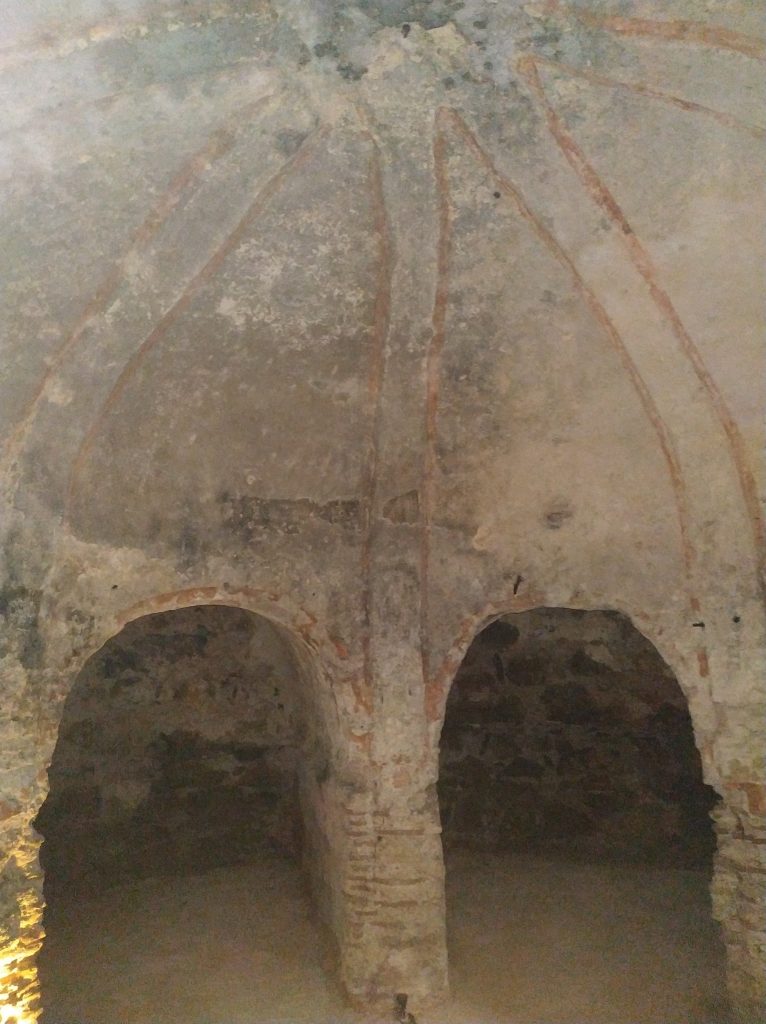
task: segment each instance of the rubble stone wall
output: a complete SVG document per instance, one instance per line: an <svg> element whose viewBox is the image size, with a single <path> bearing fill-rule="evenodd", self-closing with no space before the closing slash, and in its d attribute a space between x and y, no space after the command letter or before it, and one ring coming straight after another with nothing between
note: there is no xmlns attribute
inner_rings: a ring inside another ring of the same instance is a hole
<svg viewBox="0 0 766 1024"><path fill-rule="evenodd" d="M565 855L711 869L715 840L710 813L717 799L714 789L705 785L687 702L673 674L650 643L619 613L540 609L496 620L475 638L457 674L449 696L441 743L440 792L445 845L539 851Z"/></svg>
<svg viewBox="0 0 766 1024"><path fill-rule="evenodd" d="M34 824L46 840L41 851L48 899L62 886L118 883L123 876L197 870L242 862L265 844L296 856L302 843L297 774L301 733L298 669L283 639L266 620L237 609L204 606L135 619L86 663L67 699L49 774L50 792Z"/></svg>
<svg viewBox="0 0 766 1024"><path fill-rule="evenodd" d="M538 608L618 609L657 650L686 697L705 783L720 795L714 900L727 943L731 994L749 1021L763 1016L766 982L759 889L766 745L763 477L763 16L759 0L545 0L526 2L382 0L161 0L8 0L0 29L4 111L0 184L0 324L0 1017L30 1022L38 1011L34 956L42 939L38 817L67 696L88 657L141 616L205 604L236 605L283 627L307 681L301 768L306 842L339 951L339 977L356 1000L390 1008L392 993L409 993L411 1011L448 990L438 804L439 741L448 693L467 716L507 717L484 752L447 723L444 780L490 754L510 768L502 786L548 785L561 767L591 802L568 811L580 838L605 836L618 819L638 838L657 818L669 842L678 828L662 793L680 780L666 751L682 713L623 666L606 666L595 639L550 682L526 686L522 708L487 682L463 697L452 681L474 636L493 619ZM619 748L608 722L620 703L655 756L650 799L620 807L607 815L600 778L617 769L589 760L587 730L560 701L562 685ZM246 766L221 734L192 749L186 722L163 749L168 778L203 754L212 773ZM557 727L560 750L538 749L533 722ZM613 698L614 675L630 677L640 702ZM516 753L507 726L523 713L529 741ZM446 825L466 831L456 789Z"/></svg>

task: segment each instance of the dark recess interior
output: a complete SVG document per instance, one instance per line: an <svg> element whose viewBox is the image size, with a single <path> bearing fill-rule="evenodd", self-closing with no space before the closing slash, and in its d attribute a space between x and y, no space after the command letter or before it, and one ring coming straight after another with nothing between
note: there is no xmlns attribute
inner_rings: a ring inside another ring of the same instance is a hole
<svg viewBox="0 0 766 1024"><path fill-rule="evenodd" d="M129 878L192 872L243 863L262 850L275 850L295 860L301 852L301 828L296 773L301 736L296 667L283 638L268 621L235 608L204 606L144 617L132 622L91 658L80 673L67 700L50 769L50 791L35 825L44 838L41 859L45 874L45 895L49 905L60 891L81 890L88 895Z"/></svg>
<svg viewBox="0 0 766 1024"><path fill-rule="evenodd" d="M654 647L625 617L615 612L590 612L552 608L520 613L491 623L474 639L456 676L448 700L441 745L439 792L445 847L537 852L598 861L617 861L710 869L715 840L710 815L717 795L704 783L687 703L677 681Z"/></svg>

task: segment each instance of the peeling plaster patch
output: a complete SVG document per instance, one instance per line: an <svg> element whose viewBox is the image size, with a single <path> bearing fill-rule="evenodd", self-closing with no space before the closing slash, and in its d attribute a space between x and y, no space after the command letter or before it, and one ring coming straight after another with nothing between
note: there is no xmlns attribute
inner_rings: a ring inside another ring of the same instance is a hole
<svg viewBox="0 0 766 1024"><path fill-rule="evenodd" d="M107 324L112 324L122 309L123 304L121 299L117 299L104 313L104 319Z"/></svg>
<svg viewBox="0 0 766 1024"><path fill-rule="evenodd" d="M494 523L490 522L480 525L471 539L471 547L478 551L486 551L490 548L493 535L495 530Z"/></svg>
<svg viewBox="0 0 766 1024"><path fill-rule="evenodd" d="M554 502L545 514L544 519L544 523L547 528L553 530L558 530L574 515L574 511L570 502L566 499L562 499Z"/></svg>
<svg viewBox="0 0 766 1024"><path fill-rule="evenodd" d="M337 499L320 504L310 499L272 499L249 496L234 496L226 493L219 496L219 503L222 508L224 525L249 543L267 531L289 535L297 534L312 522L320 521L354 533L360 528L360 507L357 499Z"/></svg>
<svg viewBox="0 0 766 1024"><path fill-rule="evenodd" d="M125 272L127 276L132 277L141 278L146 270L146 263L140 254L135 251L130 251L126 256L123 263Z"/></svg>
<svg viewBox="0 0 766 1024"><path fill-rule="evenodd" d="M413 524L419 521L420 516L419 493L414 489L396 496L387 501L383 509L383 517L393 523L400 523Z"/></svg>
<svg viewBox="0 0 766 1024"><path fill-rule="evenodd" d="M456 55L467 48L467 42L461 37L454 24L451 23L432 29L427 33L427 37L434 45L438 52L452 56Z"/></svg>
<svg viewBox="0 0 766 1024"><path fill-rule="evenodd" d="M224 296L220 301L216 311L227 319L238 328L243 328L247 322L247 315L240 305L232 298L228 296Z"/></svg>
<svg viewBox="0 0 766 1024"><path fill-rule="evenodd" d="M371 79L381 79L404 63L405 55L404 51L402 47L381 47L381 48L371 62L368 68L368 77Z"/></svg>
<svg viewBox="0 0 766 1024"><path fill-rule="evenodd" d="M237 250L237 255L252 260L251 276L268 287L272 286L284 271L284 262L278 259L265 257L260 241L256 239L245 241Z"/></svg>
<svg viewBox="0 0 766 1024"><path fill-rule="evenodd" d="M74 393L65 383L60 380L54 380L47 392L46 396L49 402L60 407L66 406L70 404L74 397Z"/></svg>

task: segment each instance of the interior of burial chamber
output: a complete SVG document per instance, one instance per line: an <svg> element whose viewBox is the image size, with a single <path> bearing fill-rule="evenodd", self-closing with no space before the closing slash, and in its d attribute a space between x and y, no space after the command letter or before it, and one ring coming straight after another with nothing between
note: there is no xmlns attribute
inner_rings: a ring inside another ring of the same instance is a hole
<svg viewBox="0 0 766 1024"><path fill-rule="evenodd" d="M500 618L475 636L449 692L440 750L439 796L447 872L448 935L453 1006L448 1020L462 1021L469 1007L485 1020L522 1022L542 1020L576 1024L608 1024L724 1021L726 1017L722 943L711 915L709 887L715 838L710 814L717 796L704 782L687 702L673 673L650 642L622 615L615 612L543 608Z"/></svg>
<svg viewBox="0 0 766 1024"><path fill-rule="evenodd" d="M45 1022L165 1021L311 1020L319 1007L331 1012L339 997L323 969L323 946L306 884L309 853L300 778L318 727L311 717L310 683L287 634L264 618L233 607L201 606L146 616L129 623L85 664L67 697L49 773L51 790L35 821L43 841L46 940L38 960Z"/></svg>

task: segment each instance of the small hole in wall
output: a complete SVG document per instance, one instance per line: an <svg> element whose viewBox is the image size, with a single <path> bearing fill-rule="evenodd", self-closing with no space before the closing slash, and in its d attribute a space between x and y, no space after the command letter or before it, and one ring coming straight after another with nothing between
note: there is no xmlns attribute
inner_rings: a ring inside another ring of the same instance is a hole
<svg viewBox="0 0 766 1024"><path fill-rule="evenodd" d="M741 616L737 614L735 615L734 615L732 619L733 623L737 624L741 622Z"/></svg>
<svg viewBox="0 0 766 1024"><path fill-rule="evenodd" d="M403 37L406 38L410 33L411 29L411 25L407 23L403 24L401 29Z"/></svg>
<svg viewBox="0 0 766 1024"><path fill-rule="evenodd" d="M501 197L501 192L496 190L497 191L494 191L493 195L495 199L500 199Z"/></svg>

